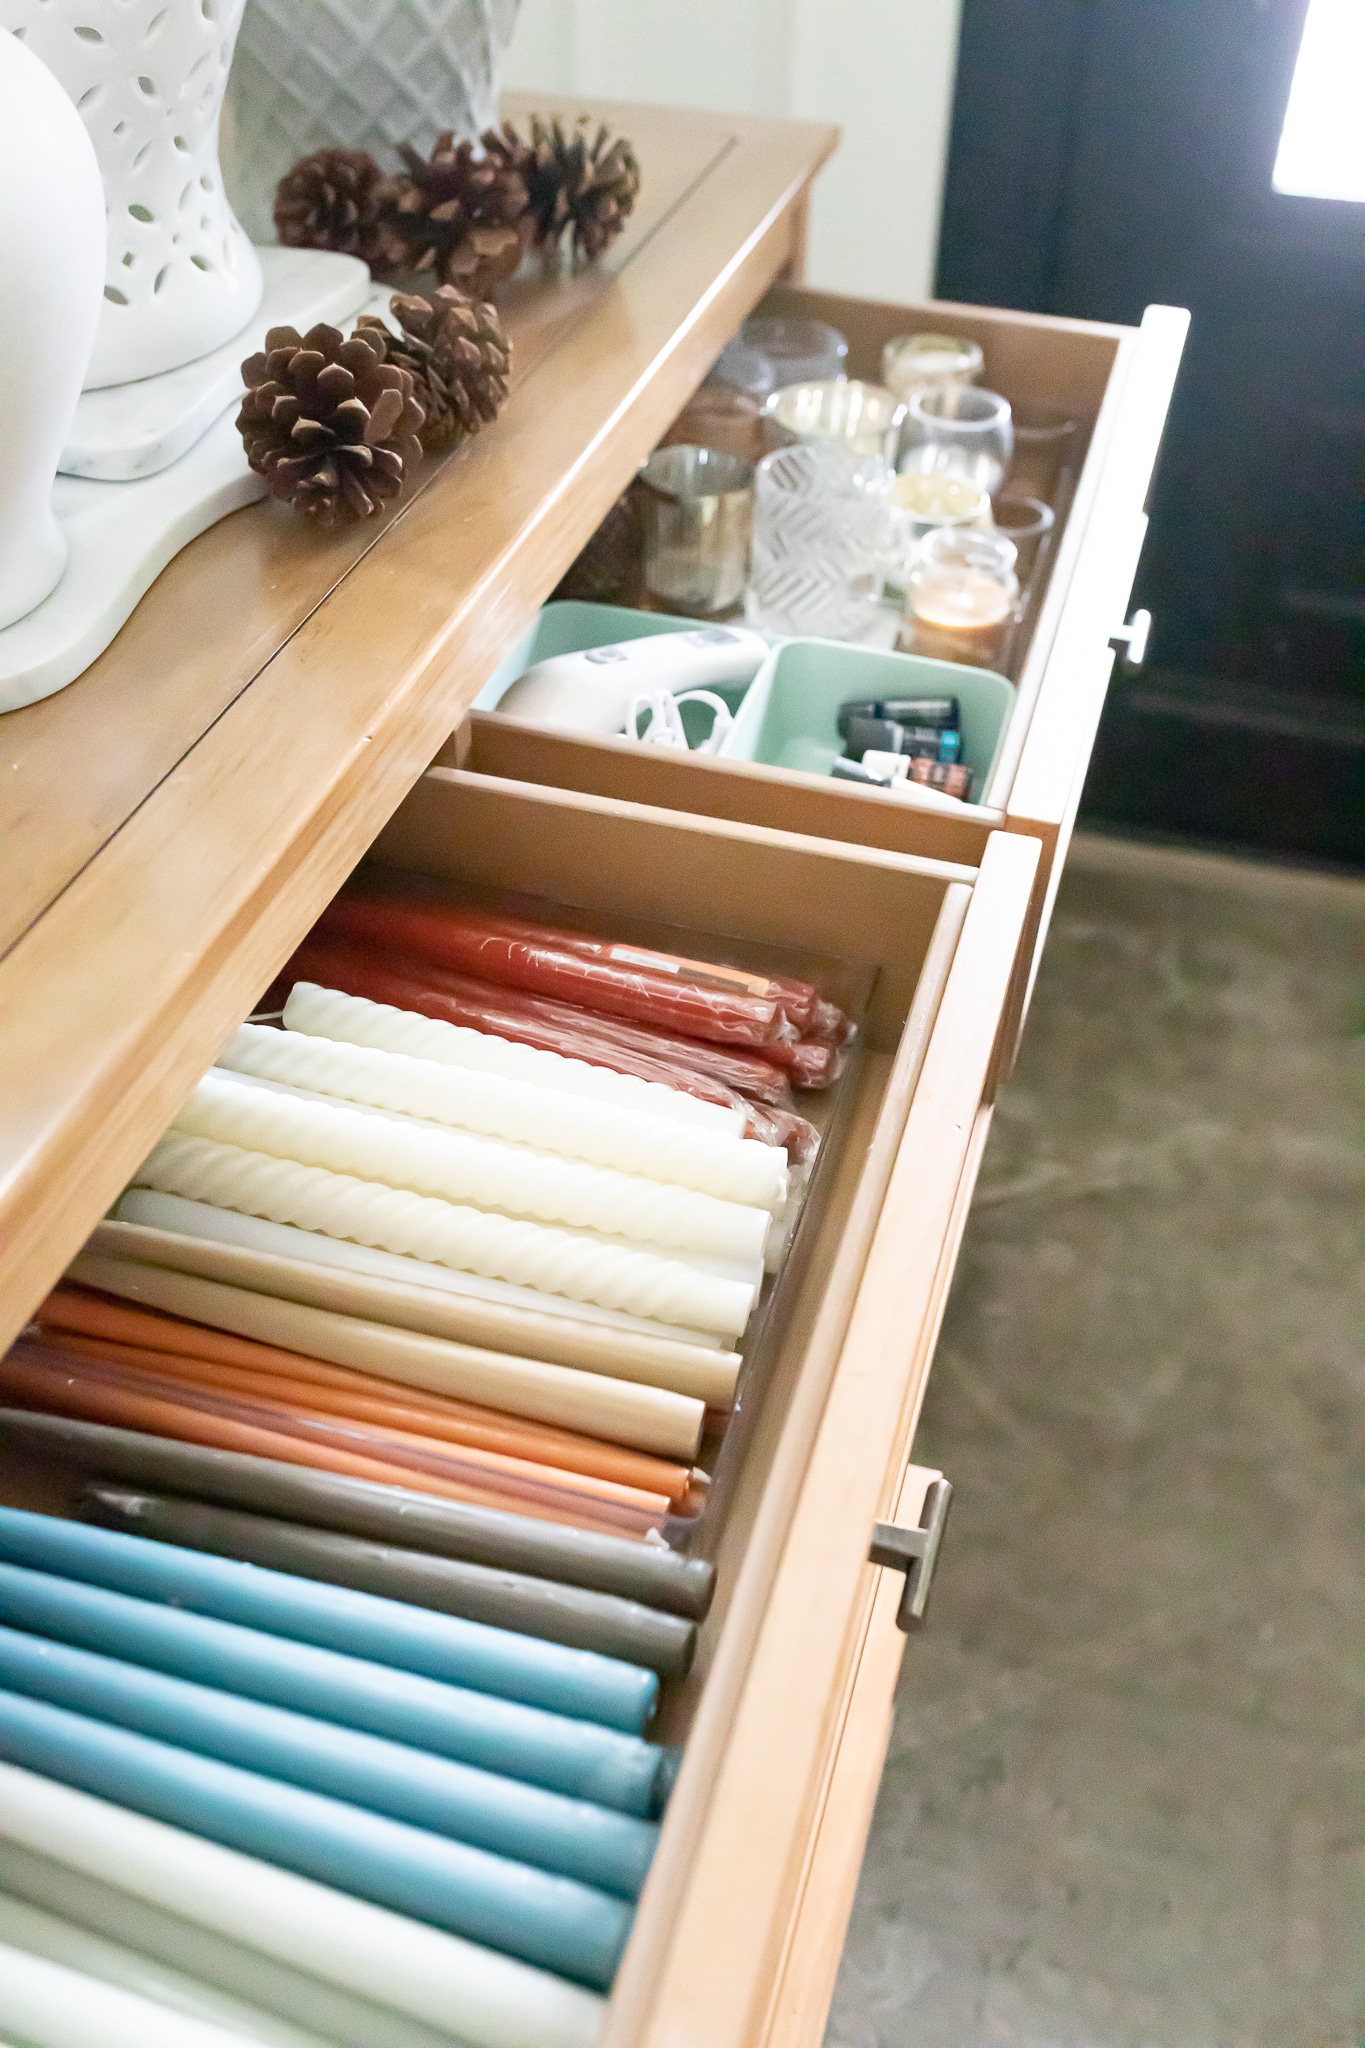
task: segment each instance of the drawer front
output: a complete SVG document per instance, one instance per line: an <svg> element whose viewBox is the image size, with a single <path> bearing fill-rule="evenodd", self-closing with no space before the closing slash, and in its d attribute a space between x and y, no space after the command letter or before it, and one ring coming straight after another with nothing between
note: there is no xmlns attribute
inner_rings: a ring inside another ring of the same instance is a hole
<svg viewBox="0 0 1365 2048"><path fill-rule="evenodd" d="M1035 877L1037 842L997 833L987 848L928 1044L827 1393L812 1419L793 1401L738 1579L726 1628L697 1710L681 1775L603 2036L603 2048L744 2048L785 2039L774 2013L785 1983L801 2001L827 1996L843 1925L823 1933L822 1990L799 1992L795 1936L807 1892L814 1905L826 1885L845 1896L870 1811L867 1770L839 1740L843 1726L883 1725L896 1659L882 1629L868 1629L889 1596L866 1558L874 1520L891 1518L902 1497L906 1462L985 1129L979 1115ZM823 1815L842 1812L832 1788L852 1775L856 1796L814 1860ZM751 1643L740 1623L757 1615Z"/></svg>

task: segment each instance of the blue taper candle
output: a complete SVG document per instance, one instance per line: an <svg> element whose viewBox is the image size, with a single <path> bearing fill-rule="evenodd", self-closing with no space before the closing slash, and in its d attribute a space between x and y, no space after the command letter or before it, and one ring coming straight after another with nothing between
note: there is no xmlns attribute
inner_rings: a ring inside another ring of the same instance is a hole
<svg viewBox="0 0 1365 2048"><path fill-rule="evenodd" d="M623 1902L568 1878L555 1876L337 1800L13 1693L0 1692L0 1757L231 1847L595 1987L608 1987L629 1931L631 1912Z"/></svg>
<svg viewBox="0 0 1365 2048"><path fill-rule="evenodd" d="M668 1752L616 1731L389 1668L369 1661L24 1568L0 1563L0 1623L389 1738L642 1817L660 1809Z"/></svg>
<svg viewBox="0 0 1365 2048"><path fill-rule="evenodd" d="M639 1894L656 1842L658 1829L618 1812L562 1796L397 1743L0 1626L0 1686L365 1807L633 1900Z"/></svg>
<svg viewBox="0 0 1365 2048"><path fill-rule="evenodd" d="M657 1702L658 1680L653 1672L589 1651L577 1650L379 1597L60 1518L0 1507L0 1558L318 1645L340 1649L421 1674L637 1734L648 1723Z"/></svg>

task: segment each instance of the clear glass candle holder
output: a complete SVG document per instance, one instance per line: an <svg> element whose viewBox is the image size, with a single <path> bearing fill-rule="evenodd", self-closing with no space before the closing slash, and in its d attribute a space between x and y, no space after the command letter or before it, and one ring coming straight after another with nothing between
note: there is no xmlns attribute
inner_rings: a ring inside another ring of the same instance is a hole
<svg viewBox="0 0 1365 2048"><path fill-rule="evenodd" d="M908 399L914 391L951 386L964 386L975 382L983 368L983 354L980 345L964 338L932 333L917 333L895 337L884 346L881 359L882 382L901 398Z"/></svg>
<svg viewBox="0 0 1365 2048"><path fill-rule="evenodd" d="M1022 402L1013 409L1014 447L1008 475L1011 494L1050 501L1054 495L1062 467L1073 465L1079 438L1079 422L1063 406L1045 401Z"/></svg>
<svg viewBox="0 0 1365 2048"><path fill-rule="evenodd" d="M861 463L827 444L797 444L771 453L758 465L751 574L746 611L749 623L774 635L853 640L862 639L877 619L886 575L897 548L896 520L889 496L887 473L879 461Z"/></svg>
<svg viewBox="0 0 1365 2048"><path fill-rule="evenodd" d="M775 390L766 401L763 415L776 442L832 443L860 457L878 457L890 469L895 462L907 406L884 387L847 378L800 383Z"/></svg>
<svg viewBox="0 0 1365 2048"><path fill-rule="evenodd" d="M716 617L737 608L743 596L747 576L754 498L754 466L740 457L706 447L678 445L657 449L639 473L645 589L668 609L697 617Z"/></svg>
<svg viewBox="0 0 1365 2048"><path fill-rule="evenodd" d="M1027 587L1035 574L1041 554L1056 521L1051 506L1034 498L1016 496L1012 493L997 496L992 503L992 516L995 530L1015 545L1017 557L1016 572L1021 584Z"/></svg>
<svg viewBox="0 0 1365 2048"><path fill-rule="evenodd" d="M1009 468L1013 446L1011 407L1002 396L971 386L946 386L913 393L908 400L898 468L907 474L945 473L959 476L990 494L996 490Z"/></svg>
<svg viewBox="0 0 1365 2048"><path fill-rule="evenodd" d="M837 379L844 376L849 343L841 332L825 323L807 319L758 316L745 321L738 339L763 354L772 365L776 389L791 384Z"/></svg>
<svg viewBox="0 0 1365 2048"><path fill-rule="evenodd" d="M940 528L924 537L910 567L900 645L904 652L992 669L1001 667L1007 653L1019 594L1014 543L998 533L971 528Z"/></svg>
<svg viewBox="0 0 1365 2048"><path fill-rule="evenodd" d="M735 336L725 347L712 365L702 388L718 385L733 387L761 401L774 389L777 379L773 363L761 350Z"/></svg>

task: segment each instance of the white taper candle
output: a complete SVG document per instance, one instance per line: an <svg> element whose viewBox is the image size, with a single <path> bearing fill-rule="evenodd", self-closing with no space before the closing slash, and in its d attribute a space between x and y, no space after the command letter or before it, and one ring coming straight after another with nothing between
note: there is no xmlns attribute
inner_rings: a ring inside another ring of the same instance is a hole
<svg viewBox="0 0 1365 2048"><path fill-rule="evenodd" d="M403 1053L469 1069L533 1083L598 1102L646 1112L704 1129L742 1137L746 1112L701 1100L684 1092L474 1030L303 982L296 982L284 1008L284 1022L290 1030Z"/></svg>
<svg viewBox="0 0 1365 2048"><path fill-rule="evenodd" d="M347 1106L265 1091L216 1068L205 1075L176 1116L173 1128L182 1132L452 1202L591 1230L656 1246L741 1259L763 1259L771 1221L768 1211L521 1148Z"/></svg>
<svg viewBox="0 0 1365 2048"><path fill-rule="evenodd" d="M460 2039L475 2048L590 2048L601 2026L603 2000L546 1972L447 1933L15 1766L0 1763L0 1836L112 1884L147 1901L443 2030L457 2023Z"/></svg>
<svg viewBox="0 0 1365 2048"><path fill-rule="evenodd" d="M0 1942L0 2024L37 2048L260 2048L262 2037L185 2013L75 1968Z"/></svg>
<svg viewBox="0 0 1365 2048"><path fill-rule="evenodd" d="M654 1181L683 1186L731 1202L780 1210L787 1193L786 1154L779 1149L527 1082L455 1068L428 1058L342 1043L320 1036L247 1024L241 1027L218 1058L219 1067L448 1125Z"/></svg>
<svg viewBox="0 0 1365 2048"><path fill-rule="evenodd" d="M734 1336L744 1331L753 1302L753 1290L738 1283L704 1275L647 1252L628 1252L590 1243L567 1232L479 1211L339 1173L172 1131L165 1136L134 1175L132 1182L221 1206L531 1287L548 1294L592 1301L650 1319Z"/></svg>

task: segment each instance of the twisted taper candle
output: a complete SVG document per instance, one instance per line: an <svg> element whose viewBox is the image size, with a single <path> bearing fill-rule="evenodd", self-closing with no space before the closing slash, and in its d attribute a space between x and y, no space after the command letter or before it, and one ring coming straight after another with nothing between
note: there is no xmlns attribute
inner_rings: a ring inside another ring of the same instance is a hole
<svg viewBox="0 0 1365 2048"><path fill-rule="evenodd" d="M738 1137L745 1131L745 1112L701 1100L679 1090L466 1028L301 981L295 983L284 1009L287 1029L360 1045L395 1051L551 1088L597 1102L640 1110L685 1124Z"/></svg>
<svg viewBox="0 0 1365 2048"><path fill-rule="evenodd" d="M670 1323L733 1336L743 1332L754 1300L751 1287L688 1269L662 1257L605 1246L562 1231L499 1216L260 1153L170 1131L133 1175L133 1183L430 1261Z"/></svg>
<svg viewBox="0 0 1365 2048"><path fill-rule="evenodd" d="M654 1181L683 1186L731 1202L777 1210L787 1198L786 1156L779 1148L690 1127L667 1118L567 1094L551 1087L450 1067L430 1058L341 1043L326 1037L247 1024L241 1027L218 1058L219 1067L460 1128Z"/></svg>
<svg viewBox="0 0 1365 2048"><path fill-rule="evenodd" d="M763 1258L771 1219L767 1211L718 1200L712 1196L356 1108L265 1091L218 1069L209 1071L178 1113L173 1127L182 1132L452 1202L586 1229L672 1249L747 1260Z"/></svg>

